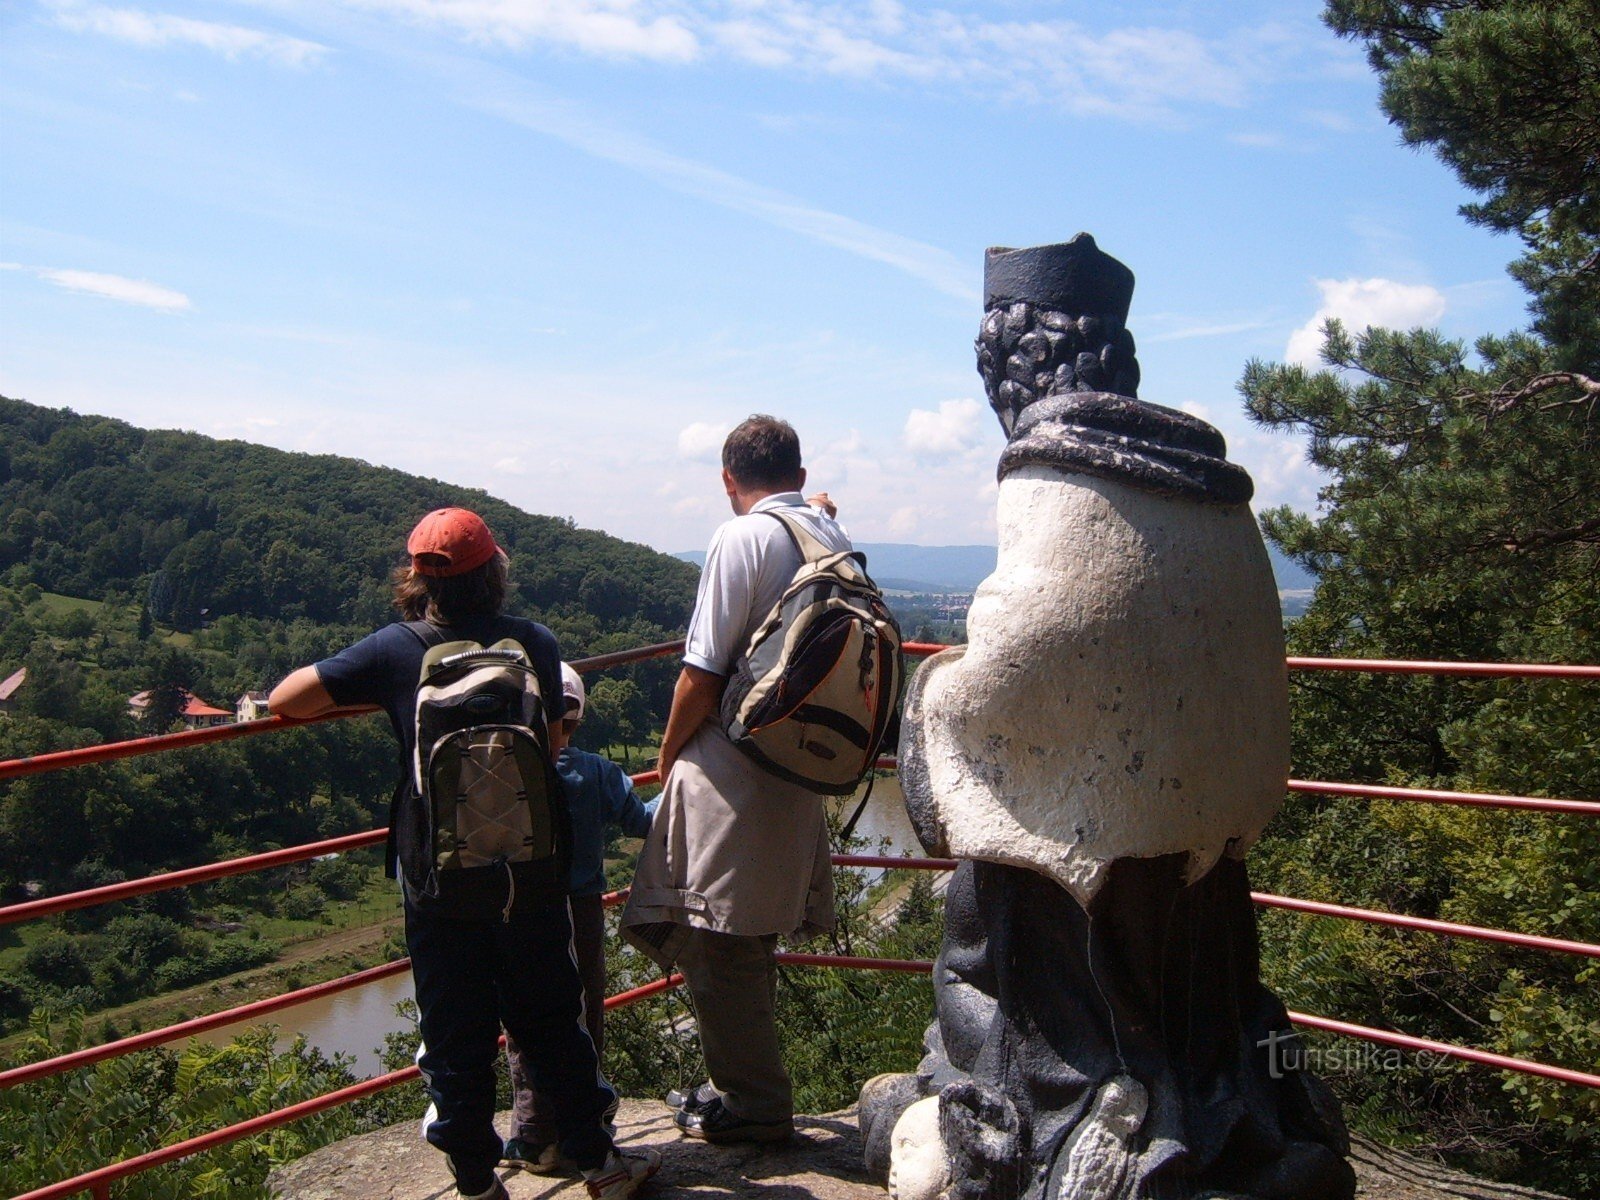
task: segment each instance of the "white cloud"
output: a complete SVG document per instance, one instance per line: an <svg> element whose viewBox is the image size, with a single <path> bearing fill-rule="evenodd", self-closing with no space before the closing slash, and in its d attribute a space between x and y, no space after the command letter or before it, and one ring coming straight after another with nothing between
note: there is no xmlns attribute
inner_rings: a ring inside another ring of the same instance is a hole
<svg viewBox="0 0 1600 1200"><path fill-rule="evenodd" d="M908 414L903 431L903 441L908 451L917 458L926 459L947 458L966 455L980 444L983 409L975 399L966 398L942 401L937 411L914 409Z"/></svg>
<svg viewBox="0 0 1600 1200"><path fill-rule="evenodd" d="M1183 29L1128 26L1099 31L1071 20L998 20L946 9L881 0L854 5L808 0L612 0L344 0L344 6L447 32L463 41L521 50L541 45L601 57L681 64L721 59L760 69L916 84L1056 107L1075 114L1177 124L1196 106L1239 107L1253 87L1297 51L1296 35L1268 27L1202 36Z"/></svg>
<svg viewBox="0 0 1600 1200"><path fill-rule="evenodd" d="M550 44L601 57L687 62L700 56L699 40L686 22L695 18L665 11L670 5L621 0L346 0L347 6L393 15L417 24L450 28L471 41L490 43L517 50L535 43Z"/></svg>
<svg viewBox="0 0 1600 1200"><path fill-rule="evenodd" d="M677 450L681 459L697 463L719 463L722 446L732 426L727 424L707 422L694 422L682 429L677 436Z"/></svg>
<svg viewBox="0 0 1600 1200"><path fill-rule="evenodd" d="M186 311L192 307L190 298L180 292L148 282L130 279L116 275L78 270L40 268L35 271L40 278L71 291L94 295L168 312Z"/></svg>
<svg viewBox="0 0 1600 1200"><path fill-rule="evenodd" d="M1322 294L1322 303L1313 317L1290 336L1285 352L1286 361L1310 367L1319 366L1323 323L1332 318L1340 319L1353 334L1372 326L1406 329L1434 324L1445 311L1446 299L1440 291L1428 285L1410 285L1380 278L1350 279L1320 279L1315 282Z"/></svg>
<svg viewBox="0 0 1600 1200"><path fill-rule="evenodd" d="M100 6L82 6L71 3L58 6L56 23L74 32L91 33L150 48L178 45L197 46L231 59L256 58L282 66L297 68L312 65L328 52L326 45L246 27L164 14Z"/></svg>

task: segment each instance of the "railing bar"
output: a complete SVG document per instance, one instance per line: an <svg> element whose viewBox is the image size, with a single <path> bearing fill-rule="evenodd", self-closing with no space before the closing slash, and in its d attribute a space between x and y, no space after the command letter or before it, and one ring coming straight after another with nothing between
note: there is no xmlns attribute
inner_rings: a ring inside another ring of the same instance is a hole
<svg viewBox="0 0 1600 1200"><path fill-rule="evenodd" d="M24 1194L14 1200L56 1200L120 1180L135 1174L236 1141L365 1097L420 1076L420 1069L413 1065L321 1096L161 1148Z"/></svg>
<svg viewBox="0 0 1600 1200"><path fill-rule="evenodd" d="M215 1029L249 1020L402 973L409 969L410 959L406 958L265 999L55 1057L0 1071L0 1089L7 1088Z"/></svg>
<svg viewBox="0 0 1600 1200"><path fill-rule="evenodd" d="M133 739L0 761L0 781L72 766L86 765L271 732L281 729L372 714L381 711L374 707L362 706L336 710L311 718L289 718L277 715L246 722L237 722L205 728ZM681 640L576 660L572 665L581 672L590 672L662 656L681 650L684 644Z"/></svg>
<svg viewBox="0 0 1600 1200"><path fill-rule="evenodd" d="M682 638L677 640L573 660L570 665L580 673L597 671L679 653L684 649L685 642Z"/></svg>
<svg viewBox="0 0 1600 1200"><path fill-rule="evenodd" d="M856 867L872 867L921 870L954 870L958 864L957 859L913 858L904 858L888 856L833 854L830 859L833 865Z"/></svg>
<svg viewBox="0 0 1600 1200"><path fill-rule="evenodd" d="M86 907L118 901L145 894L208 882L223 878L295 863L327 854L362 848L384 842L387 830L379 829L184 869L111 884L96 888L23 902L0 908L0 926Z"/></svg>
<svg viewBox="0 0 1600 1200"><path fill-rule="evenodd" d="M1576 664L1520 663L1501 663L1301 657L1291 656L1285 659L1289 670L1321 670L1383 673L1452 675L1494 677L1593 679L1600 678L1600 666Z"/></svg>
<svg viewBox="0 0 1600 1200"><path fill-rule="evenodd" d="M0 1072L0 1089L62 1072L286 1008L320 997L366 984L404 970L410 960L399 961L268 999L40 1062ZM1481 940L1555 952L1600 957L1600 946L1579 942L1264 893L1251 892L1252 901L1263 906ZM955 869L956 859L906 859L883 856L831 855L834 865L939 870ZM800 956L789 961L814 965L843 965L836 956ZM602 895L602 906L615 907L625 902L629 888ZM858 965L875 964L889 960L859 960ZM648 986L661 991L662 984Z"/></svg>
<svg viewBox="0 0 1600 1200"><path fill-rule="evenodd" d="M1463 924L1258 892L1251 892L1251 899L1259 905L1318 915L1358 920L1372 923L1550 951L1600 958L1600 945Z"/></svg>
<svg viewBox="0 0 1600 1200"><path fill-rule="evenodd" d="M122 1178L370 1095L419 1076L419 1068L412 1066L280 1110L26 1193L14 1200L60 1200L86 1190L96 1190ZM1504 1070L1535 1075L1575 1085L1600 1088L1600 1076L1441 1042L1291 1011L1288 1016L1295 1024L1417 1051L1429 1051ZM777 960L797 965L854 966L922 973L932 970L932 963L903 960L855 959L839 956L780 953ZM672 976L606 999L608 1008L663 991L681 982L681 976Z"/></svg>
<svg viewBox="0 0 1600 1200"><path fill-rule="evenodd" d="M1437 1053L1505 1070L1544 1077L1584 1087L1600 1088L1600 1075L1563 1068L1438 1041L1291 1011L1288 1014L1292 1022L1326 1031L1418 1051Z"/></svg>
<svg viewBox="0 0 1600 1200"><path fill-rule="evenodd" d="M375 707L337 709L312 718L294 719L277 716L204 728L23 757L0 762L0 781L73 766L87 765L157 752L266 733L289 727L319 723L379 712Z"/></svg>
<svg viewBox="0 0 1600 1200"><path fill-rule="evenodd" d="M420 1069L414 1065L242 1122L26 1193L13 1200L60 1200L86 1190L99 1193L113 1182L161 1165L205 1151L353 1101L419 1077ZM682 975L675 974L606 999L606 1008L619 1007L682 984Z"/></svg>
<svg viewBox="0 0 1600 1200"><path fill-rule="evenodd" d="M1577 800L1514 796L1409 788L1370 784L1299 780L1291 779L1287 785L1289 791L1307 794L1373 798L1399 801L1508 809L1600 817L1600 803Z"/></svg>

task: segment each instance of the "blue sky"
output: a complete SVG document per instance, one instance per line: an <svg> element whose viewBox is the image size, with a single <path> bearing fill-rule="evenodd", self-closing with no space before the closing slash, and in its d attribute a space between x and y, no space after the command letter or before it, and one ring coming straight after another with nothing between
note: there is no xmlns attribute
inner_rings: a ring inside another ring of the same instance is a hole
<svg viewBox="0 0 1600 1200"><path fill-rule="evenodd" d="M1061 241L1085 229L1139 277L1129 322L1140 347L1143 398L1210 419L1257 481L1257 503L1314 507L1318 482L1294 439L1267 436L1247 424L1234 386L1248 358L1313 360L1320 319L1439 328L1465 338L1522 324L1524 298L1503 272L1518 247L1457 217L1466 195L1434 158L1399 147L1360 52L1321 26L1316 3L831 3L816 0L270 0L126 3L16 2L0 8L0 392L37 403L301 450L339 453L487 490L517 504L669 550L699 547L727 510L715 476L723 432L754 410L786 415L801 431L813 484L831 491L858 541L992 542L995 458L1002 443L973 368L984 247Z"/></svg>

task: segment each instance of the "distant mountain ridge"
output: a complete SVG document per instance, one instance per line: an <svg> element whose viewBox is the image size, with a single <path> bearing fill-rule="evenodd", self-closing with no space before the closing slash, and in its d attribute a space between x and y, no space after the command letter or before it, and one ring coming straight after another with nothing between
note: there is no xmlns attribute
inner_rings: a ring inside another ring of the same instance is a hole
<svg viewBox="0 0 1600 1200"><path fill-rule="evenodd" d="M93 599L114 591L147 603L152 618L186 631L225 615L374 625L392 617L386 576L404 557L405 531L428 510L455 504L481 512L512 561L513 610L556 625L570 654L664 640L684 627L694 598L695 574L672 557L556 517L530 514L486 493L334 455L311 455L173 430L144 430L124 422L0 397L0 569L11 583L34 582L45 591Z"/></svg>
<svg viewBox="0 0 1600 1200"><path fill-rule="evenodd" d="M930 546L896 543L857 543L856 549L866 554L869 572L882 588L929 593L970 592L993 571L996 561L997 547L981 545ZM1281 592L1315 588L1315 578L1269 545L1268 550L1278 588ZM686 551L675 554L677 558L703 567L704 551Z"/></svg>

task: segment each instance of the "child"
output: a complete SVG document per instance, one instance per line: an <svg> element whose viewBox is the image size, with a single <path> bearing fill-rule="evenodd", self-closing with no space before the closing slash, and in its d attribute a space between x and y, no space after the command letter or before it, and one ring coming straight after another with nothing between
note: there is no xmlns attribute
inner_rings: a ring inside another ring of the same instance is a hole
<svg viewBox="0 0 1600 1200"><path fill-rule="evenodd" d="M583 982L586 1024L598 1055L603 1052L606 981L602 895L605 889L603 853L605 826L617 825L627 837L645 837L660 798L645 804L638 798L627 775L614 762L569 744L585 714L586 692L582 679L568 663L561 664L565 709L559 736L558 772L566 786L573 836L570 904L578 968ZM563 1173L575 1165L561 1156L553 1106L534 1086L515 1038L508 1031L507 1050L514 1095L512 1136L506 1143L502 1161L541 1173Z"/></svg>
<svg viewBox="0 0 1600 1200"><path fill-rule="evenodd" d="M449 898L426 886L432 858L421 802L404 766L390 825L393 871L402 881L406 936L424 1045L419 1061L433 1105L425 1126L427 1140L447 1155L458 1193L473 1200L508 1200L495 1171L503 1146L493 1126L497 1035L502 1024L532 1051L526 1064L542 1090L555 1097L560 1149L583 1171L592 1200L626 1200L661 1164L654 1150L618 1150L603 1121L616 1096L600 1076L594 1047L582 1022L582 989L571 951L571 925L564 896L516 888L509 864L460 868ZM439 641L471 640L486 645L507 637L524 647L545 698L561 696L560 659L551 631L530 620L501 615L508 589L508 561L482 519L468 510L447 507L424 516L407 541L410 562L394 574L394 603L406 622L426 621ZM421 631L395 622L324 661L295 670L271 692L272 712L293 718L313 717L339 707L374 704L386 710L408 765L414 757L417 683L427 646ZM549 720L552 747L562 726Z"/></svg>

